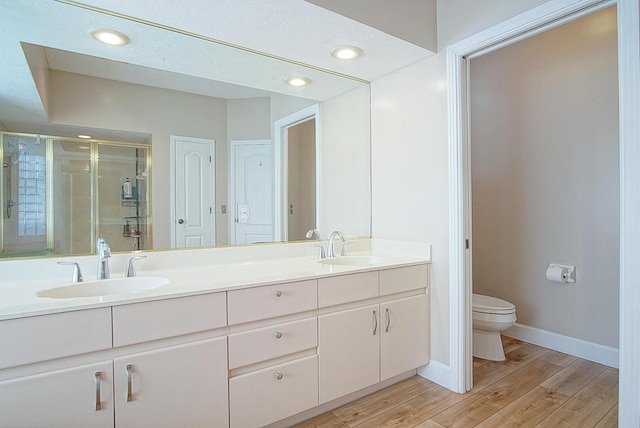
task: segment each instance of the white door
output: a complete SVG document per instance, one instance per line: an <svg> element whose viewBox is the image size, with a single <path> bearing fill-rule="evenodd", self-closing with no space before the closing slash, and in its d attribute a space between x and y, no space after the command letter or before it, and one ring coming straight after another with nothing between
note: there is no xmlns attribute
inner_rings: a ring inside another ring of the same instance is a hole
<svg viewBox="0 0 640 428"><path fill-rule="evenodd" d="M177 248L209 246L214 244L214 216L213 212L214 200L214 174L213 159L214 141L201 139L171 136L172 172L171 194L172 206L172 247Z"/></svg>
<svg viewBox="0 0 640 428"><path fill-rule="evenodd" d="M272 157L271 141L265 140L253 140L251 141L231 141L230 183L229 200L231 212L234 216L230 223L231 244L243 244L263 242L272 242L273 238Z"/></svg>

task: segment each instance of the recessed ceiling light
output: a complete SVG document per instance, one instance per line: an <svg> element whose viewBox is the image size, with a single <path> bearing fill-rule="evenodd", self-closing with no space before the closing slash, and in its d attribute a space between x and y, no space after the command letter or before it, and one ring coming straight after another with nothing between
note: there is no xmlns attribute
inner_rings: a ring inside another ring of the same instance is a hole
<svg viewBox="0 0 640 428"><path fill-rule="evenodd" d="M81 135L83 134L79 135L76 137L83 139L91 139L92 137L88 135Z"/></svg>
<svg viewBox="0 0 640 428"><path fill-rule="evenodd" d="M109 45L118 46L122 46L127 44L131 41L126 35L117 31L108 29L95 29L90 32L91 36L98 41Z"/></svg>
<svg viewBox="0 0 640 428"><path fill-rule="evenodd" d="M301 87L301 86L305 86L311 83L311 80L307 78L303 77L290 77L286 79L286 83L292 86Z"/></svg>
<svg viewBox="0 0 640 428"><path fill-rule="evenodd" d="M360 48L353 46L344 45L342 46L338 46L331 50L331 54L334 58L344 60L350 60L358 58L363 52Z"/></svg>

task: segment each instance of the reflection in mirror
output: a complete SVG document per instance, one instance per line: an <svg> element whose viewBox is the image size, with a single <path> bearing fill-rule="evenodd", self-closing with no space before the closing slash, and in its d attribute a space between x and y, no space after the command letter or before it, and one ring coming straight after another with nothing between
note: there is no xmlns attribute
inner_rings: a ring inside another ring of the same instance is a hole
<svg viewBox="0 0 640 428"><path fill-rule="evenodd" d="M2 254L46 254L47 247L46 220L46 179L45 147L40 138L18 135L2 135L2 174L0 181L3 192L2 199L3 213L2 224L1 241Z"/></svg>
<svg viewBox="0 0 640 428"><path fill-rule="evenodd" d="M287 163L288 178L287 205L288 209L287 222L287 240L294 241L305 239L308 231L316 228L316 140L316 123L315 117L295 124L286 129L287 149L288 165Z"/></svg>
<svg viewBox="0 0 640 428"><path fill-rule="evenodd" d="M3 6L0 75L0 129L9 132L60 136L72 139L82 132L101 140L147 144L154 149L147 153L153 187L147 196L148 206L126 207L121 200L113 202L118 212L96 213L97 217L106 221L101 230L86 231L92 222L75 209L76 220L68 220L85 236L112 229L118 250L170 248L175 219L171 215L175 201L170 198L170 140L173 135L214 141L214 201L211 211L216 246L234 243L232 232L238 200L231 207L230 146L232 141L270 141L272 157L272 241L303 239L307 229L317 228L325 239L332 230L340 230L350 236L370 236L370 188L369 117L370 95L367 83L219 44L201 37L197 37L72 5L44 0L33 0L28 2L10 2ZM276 121L310 107L317 108L315 162L307 155L291 153L284 159L276 152ZM41 247L77 254L94 252L92 239L77 239L71 235ZM94 28L113 28L129 36L131 43L120 47L104 46L92 39L88 32ZM65 169L88 161L78 149L63 166L55 164L52 190L68 184L56 182ZM314 167L316 182L296 190L293 181L300 172L310 173ZM139 240L122 236L126 223L123 217L129 217L142 234ZM309 77L311 84L300 89L286 85L285 79L293 75ZM119 190L125 177L115 170L112 177L101 177L109 188ZM136 217L147 217L153 211L153 234L138 225ZM76 186L72 191L94 199L97 194ZM55 223L65 216L54 215ZM38 251L27 246L24 251Z"/></svg>
<svg viewBox="0 0 640 428"><path fill-rule="evenodd" d="M0 177L0 183L3 215L0 219L0 257L83 254L92 252L95 236L104 236L116 252L150 248L151 236L148 226L150 218L148 209L149 185L148 174L149 148L144 145L77 140L58 137L0 132L3 173ZM130 191L125 195L123 185L126 180L130 183Z"/></svg>
<svg viewBox="0 0 640 428"><path fill-rule="evenodd" d="M149 184L148 175L148 148L137 146L113 145L98 145L98 163L97 167L98 177L97 183L98 197L98 224L97 235L103 237L109 244L112 251L131 251L149 249L152 236L148 228L149 210L148 188Z"/></svg>

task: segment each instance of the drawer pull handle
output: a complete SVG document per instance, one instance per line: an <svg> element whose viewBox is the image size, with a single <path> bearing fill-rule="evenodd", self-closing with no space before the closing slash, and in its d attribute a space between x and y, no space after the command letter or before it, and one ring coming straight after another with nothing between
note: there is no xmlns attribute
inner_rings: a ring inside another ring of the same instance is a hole
<svg viewBox="0 0 640 428"><path fill-rule="evenodd" d="M378 326L377 311L374 310L372 314L372 325L373 335L376 335L377 333Z"/></svg>
<svg viewBox="0 0 640 428"><path fill-rule="evenodd" d="M277 330L274 334L276 339L278 339L282 338L283 334L282 332L278 331Z"/></svg>
<svg viewBox="0 0 640 428"><path fill-rule="evenodd" d="M100 373L99 371L94 373L95 379L95 411L97 411L101 410L101 371Z"/></svg>
<svg viewBox="0 0 640 428"><path fill-rule="evenodd" d="M283 374L281 372L277 372L275 376L275 379L279 381L283 379Z"/></svg>
<svg viewBox="0 0 640 428"><path fill-rule="evenodd" d="M386 308L385 314L386 318L385 332L389 332L390 322L391 322L390 317L390 313L389 308Z"/></svg>
<svg viewBox="0 0 640 428"><path fill-rule="evenodd" d="M126 366L127 382L127 394L126 401L129 402L133 401L132 396L132 364L131 366L130 364Z"/></svg>
<svg viewBox="0 0 640 428"><path fill-rule="evenodd" d="M283 296L281 295L283 294L281 290L278 290L274 292L275 296L279 298L279 297Z"/></svg>

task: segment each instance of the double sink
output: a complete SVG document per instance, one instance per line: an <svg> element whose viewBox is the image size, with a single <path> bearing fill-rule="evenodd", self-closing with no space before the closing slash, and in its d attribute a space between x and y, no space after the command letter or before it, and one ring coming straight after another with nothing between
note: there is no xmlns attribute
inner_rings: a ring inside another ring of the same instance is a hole
<svg viewBox="0 0 640 428"><path fill-rule="evenodd" d="M98 297L119 294L133 294L147 291L164 286L170 282L168 278L158 277L128 277L126 278L118 278L80 282L54 288L41 290L36 293L38 297L62 299L89 297ZM374 256L354 256L356 255L321 259L317 262L324 265L345 266L371 266L384 260L382 258Z"/></svg>

